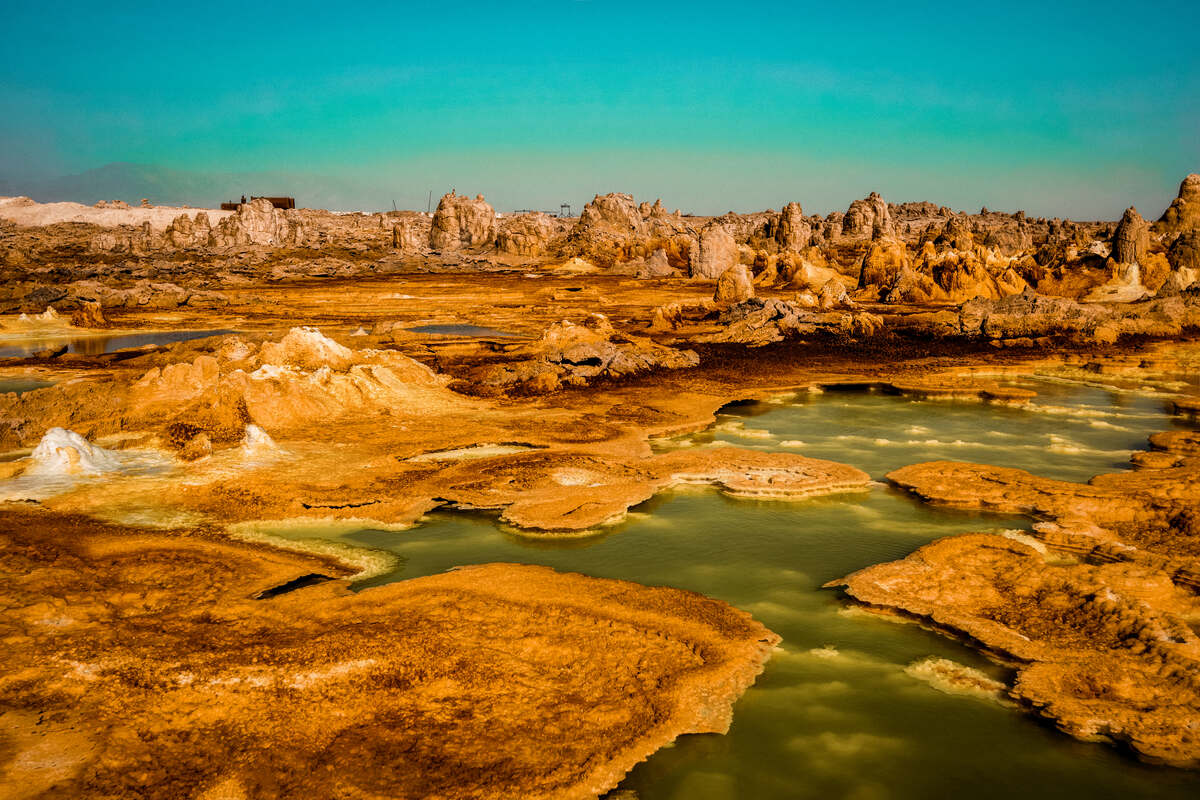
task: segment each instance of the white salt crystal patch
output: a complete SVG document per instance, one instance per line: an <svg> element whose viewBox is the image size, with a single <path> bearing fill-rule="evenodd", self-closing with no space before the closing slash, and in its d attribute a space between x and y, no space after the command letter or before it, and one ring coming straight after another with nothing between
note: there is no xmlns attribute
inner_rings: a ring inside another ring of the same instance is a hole
<svg viewBox="0 0 1200 800"><path fill-rule="evenodd" d="M48 430L30 456L33 462L26 475L95 475L119 469L119 461L116 454L90 443L82 436L72 431L57 427Z"/></svg>

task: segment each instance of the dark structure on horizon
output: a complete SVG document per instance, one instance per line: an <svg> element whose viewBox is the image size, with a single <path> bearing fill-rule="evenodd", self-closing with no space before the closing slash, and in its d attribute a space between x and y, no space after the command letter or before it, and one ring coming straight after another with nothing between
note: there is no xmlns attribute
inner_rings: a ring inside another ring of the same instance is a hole
<svg viewBox="0 0 1200 800"><path fill-rule="evenodd" d="M278 209L292 209L296 208L295 199L291 197L264 197L252 196L249 200L265 199L271 202L274 207ZM247 198L243 195L240 201L223 202L220 206L221 210L236 211L238 206L247 202Z"/></svg>
<svg viewBox="0 0 1200 800"><path fill-rule="evenodd" d="M542 213L551 216L556 216L562 218L569 218L573 216L572 211L572 206L568 203L562 203L558 213L549 210L541 211L534 209L515 209L512 213L517 214Z"/></svg>

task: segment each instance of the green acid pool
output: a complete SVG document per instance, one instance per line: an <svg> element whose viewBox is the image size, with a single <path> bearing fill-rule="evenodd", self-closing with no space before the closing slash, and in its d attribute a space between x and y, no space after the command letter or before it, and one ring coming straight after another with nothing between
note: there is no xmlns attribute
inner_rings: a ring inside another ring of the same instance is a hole
<svg viewBox="0 0 1200 800"><path fill-rule="evenodd" d="M668 491L636 509L626 522L589 539L540 540L505 531L488 515L439 512L407 531L364 530L339 533L291 529L281 534L296 538L320 536L396 554L396 570L362 583L360 588L440 572L459 565L502 561L541 564L568 571L695 590L747 610L784 639L755 686L738 702L729 735L685 736L631 771L619 789L643 800L806 798L869 800L888 798L1200 798L1200 774L1145 765L1110 746L1078 742L1037 719L989 698L944 693L910 667L931 657L948 659L1003 681L1006 672L964 646L913 625L890 621L852 608L839 593L820 586L864 566L903 557L933 538L970 531L1026 528L1028 520L931 509L880 483L868 493L794 503L734 500L710 490ZM662 443L658 447L737 445L787 450L854 464L877 477L906 463L943 458L1018 467L1049 476L1075 480L1126 467L1130 449L1144 448L1146 435L1172 426L1163 397L1037 382L1038 399L1026 409L967 402L919 402L875 392L830 391L732 407L706 432Z"/></svg>
<svg viewBox="0 0 1200 800"><path fill-rule="evenodd" d="M53 382L39 379L20 377L10 378L0 377L0 394L13 393L20 394L37 389L46 387L52 385Z"/></svg>

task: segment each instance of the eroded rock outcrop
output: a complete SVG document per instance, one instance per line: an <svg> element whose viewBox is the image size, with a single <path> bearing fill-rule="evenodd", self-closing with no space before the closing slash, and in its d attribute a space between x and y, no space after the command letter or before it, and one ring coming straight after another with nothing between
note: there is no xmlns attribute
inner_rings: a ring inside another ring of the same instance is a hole
<svg viewBox="0 0 1200 800"><path fill-rule="evenodd" d="M1182 233L1175 239L1168 250L1167 257L1171 268L1176 270L1187 269L1200 271L1200 228Z"/></svg>
<svg viewBox="0 0 1200 800"><path fill-rule="evenodd" d="M1200 229L1200 174L1189 174L1181 183L1177 197L1166 210L1156 225L1160 230L1169 233Z"/></svg>
<svg viewBox="0 0 1200 800"><path fill-rule="evenodd" d="M754 286L752 276L748 267L742 264L736 264L724 272L718 280L714 300L720 305L731 305L742 302L754 296Z"/></svg>
<svg viewBox="0 0 1200 800"><path fill-rule="evenodd" d="M864 238L875 239L887 236L893 236L897 233L886 202L877 192L872 192L868 197L851 203L842 221L841 235L850 238Z"/></svg>
<svg viewBox="0 0 1200 800"><path fill-rule="evenodd" d="M565 385L580 386L599 378L619 378L659 369L682 369L696 366L700 361L695 352L662 346L644 338L617 334L609 320L603 314L591 314L579 325L566 319L549 327L540 338L521 353L522 359L481 368L472 375L473 386L502 390L518 389L536 393L554 391Z"/></svg>
<svg viewBox="0 0 1200 800"><path fill-rule="evenodd" d="M527 257L535 257L545 254L550 243L556 236L562 233L563 225L558 219L543 213L534 213L509 216L502 220L497 235L497 247L500 252Z"/></svg>
<svg viewBox="0 0 1200 800"><path fill-rule="evenodd" d="M738 246L733 236L719 222L712 222L701 231L696 244L691 251L690 264L690 275L695 278L717 279L738 262Z"/></svg>
<svg viewBox="0 0 1200 800"><path fill-rule="evenodd" d="M182 214L172 221L164 233L164 238L167 244L176 248L183 249L212 246L214 242L213 237L213 230L206 212L200 212L193 217L187 214Z"/></svg>
<svg viewBox="0 0 1200 800"><path fill-rule="evenodd" d="M239 205L236 213L223 219L212 232L211 241L214 246L223 248L252 245L268 247L298 246L304 243L306 234L305 228L295 210L283 210L275 208L270 201L262 197Z"/></svg>
<svg viewBox="0 0 1200 800"><path fill-rule="evenodd" d="M861 262L859 277L859 297L891 303L919 304L960 303L978 298L995 299L1023 292L1029 284L1013 267L1014 259L976 243L965 220L954 215L932 239L926 239L918 252L912 254L898 237L882 237L873 242Z"/></svg>
<svg viewBox="0 0 1200 800"><path fill-rule="evenodd" d="M790 202L785 205L780 214L774 233L774 238L781 250L801 251L812 243L813 233L811 224L804 216L800 203Z"/></svg>
<svg viewBox="0 0 1200 800"><path fill-rule="evenodd" d="M810 309L819 307L826 311L849 302L842 288L839 292L832 284L828 291L808 305L774 298L752 298L730 307L721 314L719 320L723 327L719 332L700 337L700 341L718 343L738 343L754 347L761 346L793 338L816 334L856 338L872 337L883 330L883 319L867 312L842 313L821 313Z"/></svg>
<svg viewBox="0 0 1200 800"><path fill-rule="evenodd" d="M1117 263L1128 264L1140 262L1149 251L1150 241L1149 223L1144 220L1134 207L1130 207L1125 212L1115 231L1112 241L1112 257Z"/></svg>
<svg viewBox="0 0 1200 800"><path fill-rule="evenodd" d="M1200 284L1200 229L1183 232L1178 235L1170 247L1166 255L1170 271L1156 293L1161 297L1173 296L1188 290Z"/></svg>
<svg viewBox="0 0 1200 800"><path fill-rule="evenodd" d="M404 253L421 253L429 249L431 225L431 219L424 214L404 213L396 216L392 223L392 248Z"/></svg>
<svg viewBox="0 0 1200 800"><path fill-rule="evenodd" d="M1105 302L1128 303L1146 299L1152 294L1142 281L1142 266L1137 260L1133 262L1113 262L1111 279L1092 290L1083 298L1088 302ZM1147 256L1143 253L1140 258L1144 260Z"/></svg>
<svg viewBox="0 0 1200 800"><path fill-rule="evenodd" d="M587 203L570 235L570 244L574 253L604 261L609 264L627 260L635 249L636 243L647 238L647 227L632 195L620 193L611 193L603 195L596 195L591 202Z"/></svg>
<svg viewBox="0 0 1200 800"><path fill-rule="evenodd" d="M78 309L72 314L71 323L74 327L81 328L101 329L108 327L108 321L104 315L102 304L98 301L83 301Z"/></svg>
<svg viewBox="0 0 1200 800"><path fill-rule="evenodd" d="M959 315L959 333L969 336L982 336L992 339L1035 339L1048 336L1059 336L1086 342L1112 344L1124 335L1142 335L1172 337L1200 326L1200 297L1193 293L1123 306L1109 306L1076 302L1068 298L1040 295L1028 288L1024 293L995 300L975 300L962 305Z"/></svg>
<svg viewBox="0 0 1200 800"><path fill-rule="evenodd" d="M472 199L452 192L441 197L431 223L429 244L432 249L443 251L491 247L496 237L496 215L492 206L487 203L481 194Z"/></svg>
<svg viewBox="0 0 1200 800"><path fill-rule="evenodd" d="M690 227L678 211L670 214L658 199L653 203L636 203L632 195L621 193L610 193L596 196L584 208L578 221L567 235L563 248L565 254L586 258L606 269L623 264L647 259L660 250L664 252L672 269L686 266L692 239Z"/></svg>
<svg viewBox="0 0 1200 800"><path fill-rule="evenodd" d="M640 278L658 278L671 277L679 275L679 271L673 268L665 250L660 248L648 257L637 264L636 276Z"/></svg>
<svg viewBox="0 0 1200 800"><path fill-rule="evenodd" d="M886 237L873 242L860 263L858 289L874 288L876 294L884 287L892 286L903 269L911 267L912 261L904 242L894 237Z"/></svg>
<svg viewBox="0 0 1200 800"><path fill-rule="evenodd" d="M973 232L968 222L960 215L952 215L932 242L936 249L943 250L972 251L976 244Z"/></svg>

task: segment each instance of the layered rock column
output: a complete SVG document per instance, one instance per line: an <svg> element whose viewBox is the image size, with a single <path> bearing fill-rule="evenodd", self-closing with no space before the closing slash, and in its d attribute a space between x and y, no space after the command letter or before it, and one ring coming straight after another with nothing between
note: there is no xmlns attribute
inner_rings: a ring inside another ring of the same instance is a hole
<svg viewBox="0 0 1200 800"><path fill-rule="evenodd" d="M804 217L801 205L795 202L790 202L784 206L780 214L774 237L776 242L782 250L800 251L809 246L812 240L813 231L810 223Z"/></svg>
<svg viewBox="0 0 1200 800"><path fill-rule="evenodd" d="M1112 242L1112 256L1115 262L1127 264L1139 263L1147 253L1150 245L1149 225L1133 206L1125 211L1122 219L1117 226Z"/></svg>

